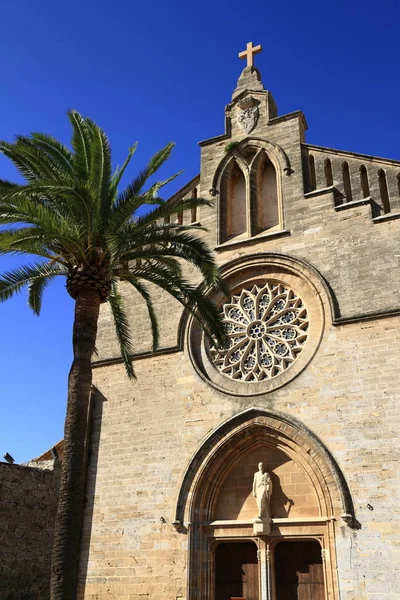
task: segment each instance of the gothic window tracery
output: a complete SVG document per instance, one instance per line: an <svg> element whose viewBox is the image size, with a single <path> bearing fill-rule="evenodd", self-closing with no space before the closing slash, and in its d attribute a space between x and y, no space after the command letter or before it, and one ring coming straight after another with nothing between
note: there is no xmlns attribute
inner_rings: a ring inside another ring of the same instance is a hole
<svg viewBox="0 0 400 600"><path fill-rule="evenodd" d="M246 146L242 148L233 150L233 155L227 163L223 170L220 181L221 194L220 199L220 229L219 238L222 243L235 238L244 239L275 228L282 224L279 187L279 178L276 167L264 149L251 146Z"/></svg>
<svg viewBox="0 0 400 600"><path fill-rule="evenodd" d="M275 167L267 157L265 153L262 153L261 158L255 168L255 187L254 210L256 217L255 229L254 233L265 231L279 224L279 213L278 196L277 179Z"/></svg>
<svg viewBox="0 0 400 600"><path fill-rule="evenodd" d="M263 285L254 285L249 289L245 288L238 294L233 296L222 308L223 319L229 339L223 347L211 346L210 353L214 366L224 375L232 379L249 382L261 381L271 379L288 369L302 351L307 339L309 323L307 311L301 298L289 287L277 282L268 281Z"/></svg>

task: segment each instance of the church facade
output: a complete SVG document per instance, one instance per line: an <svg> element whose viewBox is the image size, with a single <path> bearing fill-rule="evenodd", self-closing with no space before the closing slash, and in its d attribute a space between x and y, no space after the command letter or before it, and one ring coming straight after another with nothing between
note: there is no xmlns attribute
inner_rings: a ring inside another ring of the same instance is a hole
<svg viewBox="0 0 400 600"><path fill-rule="evenodd" d="M203 235L214 250L230 295L205 290L221 308L229 339L222 349L215 347L175 301L158 290L155 301L161 327L161 346L155 354L151 353L149 324L145 307L130 289L122 287L134 330L136 383L126 380L107 306L102 307L94 380L98 391L93 400L93 417L80 571L80 598L134 600L393 600L400 597L400 483L399 474L400 310L400 162L306 144L306 120L301 111L279 116L271 93L264 88L249 47L249 59L225 112L225 133L201 143L201 173L175 195L213 198L213 206L177 216L183 224L200 223L208 229Z"/></svg>

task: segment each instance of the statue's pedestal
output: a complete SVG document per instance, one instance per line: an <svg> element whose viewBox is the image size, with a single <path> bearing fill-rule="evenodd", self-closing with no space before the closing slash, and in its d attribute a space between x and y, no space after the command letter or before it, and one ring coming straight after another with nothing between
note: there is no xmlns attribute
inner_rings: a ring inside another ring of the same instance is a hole
<svg viewBox="0 0 400 600"><path fill-rule="evenodd" d="M269 520L263 520L258 518L254 520L253 527L253 531L254 535L269 535L271 531L271 521Z"/></svg>

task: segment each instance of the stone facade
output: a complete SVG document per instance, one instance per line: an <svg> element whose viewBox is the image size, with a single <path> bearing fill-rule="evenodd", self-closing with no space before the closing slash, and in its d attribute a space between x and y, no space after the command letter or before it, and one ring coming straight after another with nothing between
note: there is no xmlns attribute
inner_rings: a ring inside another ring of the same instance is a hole
<svg viewBox="0 0 400 600"><path fill-rule="evenodd" d="M234 292L269 279L290 286L300 295L310 314L309 338L302 353L287 370L264 382L232 382L214 368L201 333L174 301L158 291L154 299L161 325L161 349L154 356L150 351L150 330L145 308L129 288L122 287L135 334L137 383L129 383L123 371L107 305L102 307L94 381L101 394L95 404L81 564L80 598L132 600L215 600L215 549L220 541L255 540L260 562L260 599L279 599L274 558L276 546L284 540L317 540L321 545L325 599L337 600L394 600L400 597L400 493L398 437L400 376L399 242L400 234L399 162L307 145L305 141L306 120L300 111L279 117L271 94L263 89L258 72L251 66L244 71L225 114L226 134L201 143L201 174L179 193L215 198L214 206L182 217L185 224L197 220L209 230L203 234L215 251L228 285ZM274 483L271 535L255 536L252 525L256 502L251 496L252 476L260 459L264 461ZM262 161L275 166L279 219L275 226L262 230L253 215L259 197L257 189ZM246 231L236 237L226 237L230 188L229 173L234 160L246 181ZM238 102L249 95L256 100L259 114L256 126L246 135L237 121ZM215 301L223 304L227 300L216 296Z"/></svg>
<svg viewBox="0 0 400 600"><path fill-rule="evenodd" d="M51 460L20 465L0 463L0 599L5 600L44 600L49 597L50 567L52 540L57 505L59 484L59 470L54 468L54 464Z"/></svg>

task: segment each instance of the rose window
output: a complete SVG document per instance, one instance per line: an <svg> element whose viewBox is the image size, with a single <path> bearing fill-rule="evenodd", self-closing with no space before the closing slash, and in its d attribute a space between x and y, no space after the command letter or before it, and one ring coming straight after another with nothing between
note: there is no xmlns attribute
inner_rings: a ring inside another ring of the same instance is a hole
<svg viewBox="0 0 400 600"><path fill-rule="evenodd" d="M309 323L306 309L301 299L289 287L270 281L263 286L256 285L249 289L243 289L239 295L235 295L223 306L222 313L228 339L223 347L211 346L210 352L214 364L221 373L235 380L254 382L273 378L290 367L304 348L307 337Z"/></svg>

